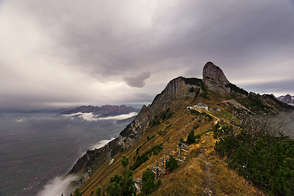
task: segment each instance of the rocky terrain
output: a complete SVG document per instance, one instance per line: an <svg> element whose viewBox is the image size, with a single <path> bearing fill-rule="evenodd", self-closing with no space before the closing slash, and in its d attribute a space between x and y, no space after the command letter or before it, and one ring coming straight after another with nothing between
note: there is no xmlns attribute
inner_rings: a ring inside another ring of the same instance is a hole
<svg viewBox="0 0 294 196"><path fill-rule="evenodd" d="M278 100L284 103L286 103L290 105L294 106L294 96L289 95L288 93L287 95L285 95L277 97Z"/></svg>
<svg viewBox="0 0 294 196"><path fill-rule="evenodd" d="M109 177L105 178L106 176L115 175L114 171L119 172L119 161L116 161L113 166L108 166L107 161L106 154L110 151L115 160L122 156L122 153L126 154L134 160L129 161L133 164L137 155L138 157L138 149L142 148L147 150L144 144L150 140L150 136L154 140L153 145L162 143L166 143L166 149L174 149L182 136L183 138L194 124L200 127L198 131L206 129L212 126L207 120L209 116L216 120L232 117L232 112L237 110L241 111L244 110L258 114L277 114L282 111L287 112L294 111L293 107L279 101L272 95L261 95L254 93L249 93L243 89L229 82L222 70L211 62L208 62L203 69L203 79L178 77L170 81L162 92L156 96L151 104L147 106L144 105L132 123L131 123L120 133L119 137L108 145L98 150L91 152L87 152L76 164L80 166L72 170L71 173L82 173L90 168L95 168L95 172L92 173L93 177L91 177L87 183L81 187L87 193L84 195L90 195L89 191L94 189L98 182L106 182ZM210 111L205 112L204 117L199 119L192 118L187 111L188 106L195 105L200 102L209 105L210 108L217 107L221 109L221 113L210 112ZM149 164L145 164L133 171L136 177ZM207 176L211 176L208 157L204 157L207 163L207 167L205 171ZM209 191L213 191L209 184L212 186L212 183L208 183ZM104 169L111 167L111 172ZM213 149L212 144L208 145ZM203 156L205 155L204 148L203 151ZM207 182L212 181L210 178ZM87 107L84 107L85 111ZM155 158L151 160L155 161Z"/></svg>

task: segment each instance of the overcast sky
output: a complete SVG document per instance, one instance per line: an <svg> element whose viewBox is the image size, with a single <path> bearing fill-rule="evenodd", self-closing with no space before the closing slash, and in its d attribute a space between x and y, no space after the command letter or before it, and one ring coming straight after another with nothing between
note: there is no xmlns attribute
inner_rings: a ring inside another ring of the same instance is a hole
<svg viewBox="0 0 294 196"><path fill-rule="evenodd" d="M224 0L220 1L210 0L88 0L81 1L64 0L0 0L0 108L11 108L34 109L55 106L121 104L148 104L153 100L154 96L162 91L170 80L178 76L202 78L202 70L205 63L211 61L222 69L229 81L247 90L262 94L271 93L277 96L289 93L294 95L294 0Z"/></svg>

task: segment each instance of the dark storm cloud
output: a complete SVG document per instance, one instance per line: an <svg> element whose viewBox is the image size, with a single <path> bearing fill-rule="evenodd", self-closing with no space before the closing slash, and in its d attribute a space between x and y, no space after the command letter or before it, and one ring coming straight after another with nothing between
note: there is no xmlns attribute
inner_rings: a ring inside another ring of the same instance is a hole
<svg viewBox="0 0 294 196"><path fill-rule="evenodd" d="M286 10L285 5L279 2L269 3L265 1L252 2L243 4L238 1L225 1L227 2L203 1L175 1L173 5L165 7L163 4L158 3L157 8L153 14L151 26L144 32L139 28L126 26L123 32L119 33L120 20L114 15L110 15L109 18L104 16L102 21L96 22L95 20L92 26L88 25L86 29L81 25L86 18L77 19L74 23L65 24L63 29L65 36L62 40L62 45L66 46L68 50L74 50L77 59L91 70L96 70L94 73L101 76L110 75L119 75L131 72L137 72L142 69L147 65L156 68L160 64L162 69L166 69L178 61L186 61L184 67L194 64L198 58L204 63L209 60L216 60L221 66L233 68L238 63L250 67L250 58L271 58L270 56L278 52L284 54L279 58L288 57L293 51L292 43L288 41L293 39L294 29L294 15L291 9ZM100 11L99 6L96 11ZM166 60L170 62L165 64Z"/></svg>
<svg viewBox="0 0 294 196"><path fill-rule="evenodd" d="M6 27L0 34L6 40L5 36L15 35L20 37L19 41L28 40L16 46L24 49L17 53L32 51L29 55L36 59L31 62L29 57L24 60L13 57L0 56L0 62L16 65L25 62L31 65L39 65L44 67L64 65L63 69L47 70L41 78L47 79L50 74L60 73L60 77L55 80L67 84L62 87L58 87L58 82L41 82L50 95L61 94L63 98L74 98L75 94L80 95L77 100L91 101L97 99L102 101L109 100L116 101L129 100L133 95L142 93L143 87L145 91L156 88L152 93L159 93L168 81L180 75L190 77L202 78L202 68L207 61L211 61L221 67L230 81L237 84L250 87L256 85L258 92L281 92L281 87L286 92L294 94L293 87L288 85L284 86L284 81L291 80L293 70L294 12L293 5L288 1L248 0L250 1L233 0L215 1L211 0L191 1L187 0L137 1L132 0L120 1L113 0L105 1L71 1L27 0L23 1L11 1L9 7L14 14L7 15L10 24L18 24L24 19L26 25L13 26L12 31L2 35ZM8 74L24 76L22 70L12 72L10 68L6 67ZM116 99L108 97L106 93L116 91ZM47 94L32 86L29 91L35 90L42 94ZM4 53L13 50L2 45ZM34 74L38 76L43 68L39 68ZM30 78L31 72L27 72L24 78ZM261 79L253 85L252 81L257 78ZM34 44L36 48L25 48ZM16 85L10 91L16 91ZM129 85L122 88L122 83ZM36 41L30 41L36 37ZM53 89L59 89L58 93ZM274 68L279 67L280 71Z"/></svg>
<svg viewBox="0 0 294 196"><path fill-rule="evenodd" d="M136 87L141 88L145 86L145 80L149 78L150 76L150 72L143 72L137 76L131 77L125 77L125 80L127 84L131 87Z"/></svg>

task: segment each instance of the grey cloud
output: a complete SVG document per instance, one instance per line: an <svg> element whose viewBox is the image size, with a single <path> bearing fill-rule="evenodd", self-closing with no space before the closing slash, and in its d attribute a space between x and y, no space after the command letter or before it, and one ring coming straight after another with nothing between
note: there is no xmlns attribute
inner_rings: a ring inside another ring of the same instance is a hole
<svg viewBox="0 0 294 196"><path fill-rule="evenodd" d="M188 77L197 77L201 78L203 65L209 60L221 67L230 81L234 81L246 76L248 79L258 72L258 77L263 78L273 77L271 69L280 62L284 62L290 70L282 69L277 78L284 76L288 78L292 77L291 62L293 62L294 19L293 14L293 8L290 2L282 1L250 0L246 1L236 0L225 0L221 1L207 0L194 1L184 0L176 0L148 1L154 4L153 8L140 5L142 2L134 0L116 1L117 0L78 1L62 0L58 1L44 0L26 0L22 1L11 1L12 8L16 10L22 16L28 17L30 22L46 32L52 42L37 51L54 59L61 59L72 70L88 74L94 80L105 84L113 82L126 82L132 88L132 92L129 96L140 93L139 89L153 84L158 94L163 89L156 84L168 81L180 75ZM70 93L62 94L64 99L74 99L87 101L89 96L84 91L82 96L76 97L74 96L80 94L82 90L71 88ZM265 91L265 89L276 91L283 89L284 80L279 85L269 84L254 88L250 85L244 86L259 92ZM287 86L288 93L294 93L292 88ZM96 86L85 82L84 86ZM42 100L50 103L50 98ZM123 100L130 100L126 95ZM149 72L141 72L147 68ZM54 90L49 93L54 95ZM146 81L150 76L152 79ZM275 85L271 89L270 85Z"/></svg>
<svg viewBox="0 0 294 196"><path fill-rule="evenodd" d="M118 2L106 3L102 1L81 3L73 3L69 1L60 1L61 10L56 9L56 3L40 3L36 1L32 1L31 9L50 10L55 14L45 15L42 11L32 13L37 14L42 22L48 25L52 25L61 47L65 47L65 50L70 51L72 60L81 64L92 74L104 79L110 76L126 75L130 72L136 73L146 65L167 68L178 60L185 61L189 64L193 64L198 58L202 62L210 61L229 62L222 65L232 67L236 62L245 61L249 58L259 58L259 56L271 55L278 50L283 51L285 55L292 54L291 45L287 40L292 39L294 32L294 22L291 9L285 9L284 3L257 1L246 3L230 0L220 2L210 1L177 1L158 3L157 8L153 14L151 26L145 30L121 23L119 7L126 8ZM105 9L112 10L107 14ZM171 63L165 64L168 59ZM81 9L76 8L80 5ZM68 8L69 4L72 9Z"/></svg>
<svg viewBox="0 0 294 196"><path fill-rule="evenodd" d="M245 85L241 88L247 89L245 90L253 92L258 92L262 94L264 93L269 94L275 94L275 96L278 96L287 94L287 92L289 92L293 91L294 78L290 80L286 80L277 82L272 82L258 83L249 85Z"/></svg>
<svg viewBox="0 0 294 196"><path fill-rule="evenodd" d="M134 87L141 88L145 86L145 80L149 78L150 76L150 72L146 71L148 72L143 72L136 76L130 77L125 77L125 80L127 84L131 87Z"/></svg>

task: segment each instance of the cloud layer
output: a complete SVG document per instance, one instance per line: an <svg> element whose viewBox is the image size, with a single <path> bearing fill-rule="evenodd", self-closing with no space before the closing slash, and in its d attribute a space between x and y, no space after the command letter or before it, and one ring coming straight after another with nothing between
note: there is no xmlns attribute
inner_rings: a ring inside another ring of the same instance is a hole
<svg viewBox="0 0 294 196"><path fill-rule="evenodd" d="M294 81L292 76L294 60L293 56L294 24L294 1L268 1L264 0L256 1L226 0L217 2L212 0L189 1L185 0L145 0L139 1L133 0L119 1L115 0L103 1L76 1L62 0L58 1L42 0L20 0L2 1L0 5L0 79L0 108L36 108L51 105L72 105L91 104L95 105L121 103L150 103L155 95L163 90L168 81L178 76L195 77L201 78L203 65L209 60L221 67L230 81L250 91L255 89L259 93L265 92L279 95L288 93L294 94L293 88L287 84Z"/></svg>
<svg viewBox="0 0 294 196"><path fill-rule="evenodd" d="M87 113L77 112L79 113L68 114L62 115L65 117L72 117L77 116L75 117L80 117L87 121L91 121L108 120L122 120L130 118L137 115L139 113L135 112L132 112L128 114L122 114L114 116L103 117L99 117L99 115L95 115L92 113ZM23 119L21 119L16 122L23 122Z"/></svg>
<svg viewBox="0 0 294 196"><path fill-rule="evenodd" d="M70 175L66 177L55 177L53 180L49 181L41 191L37 193L37 196L50 196L65 195L69 195L74 192L73 191L72 189L73 189L70 185L73 181L77 180L77 176L74 176Z"/></svg>

